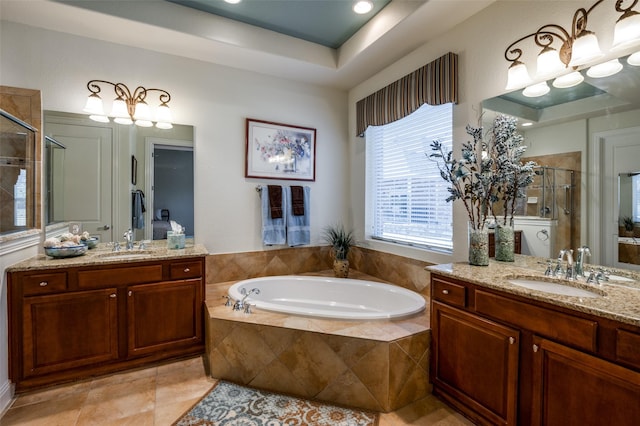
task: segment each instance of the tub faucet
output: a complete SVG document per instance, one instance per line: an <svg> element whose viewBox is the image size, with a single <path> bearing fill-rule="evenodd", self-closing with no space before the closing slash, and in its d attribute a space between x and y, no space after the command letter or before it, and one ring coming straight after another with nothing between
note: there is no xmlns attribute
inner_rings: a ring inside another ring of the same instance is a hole
<svg viewBox="0 0 640 426"><path fill-rule="evenodd" d="M258 294L260 294L260 290L258 288L254 288L248 291L244 288L240 288L240 292L243 296L243 298L239 300L236 300L234 304L233 305L233 310L236 311L240 311L244 309L245 313L251 313L250 308L248 309L246 308L245 303L246 299L253 293Z"/></svg>
<svg viewBox="0 0 640 426"><path fill-rule="evenodd" d="M132 250L134 245L133 238L133 232L131 228L129 228L123 235L124 239L125 237L126 245L126 249L128 250Z"/></svg>
<svg viewBox="0 0 640 426"><path fill-rule="evenodd" d="M584 271L584 261L585 257L590 257L591 255L590 250L588 246L583 246L577 249L577 254L575 266L575 274L576 278L580 278L585 276Z"/></svg>

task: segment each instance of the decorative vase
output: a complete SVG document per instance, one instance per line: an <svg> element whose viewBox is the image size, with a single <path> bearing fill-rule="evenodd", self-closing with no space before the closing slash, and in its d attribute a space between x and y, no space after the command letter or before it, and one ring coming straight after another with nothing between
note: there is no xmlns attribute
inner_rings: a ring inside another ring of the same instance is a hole
<svg viewBox="0 0 640 426"><path fill-rule="evenodd" d="M349 273L349 261L346 259L336 259L333 264L333 268L335 276L335 277L342 278L347 278Z"/></svg>
<svg viewBox="0 0 640 426"><path fill-rule="evenodd" d="M510 262L514 262L515 258L514 253L515 253L514 230L513 226L497 224L494 231L495 243L495 258L497 261Z"/></svg>
<svg viewBox="0 0 640 426"><path fill-rule="evenodd" d="M468 260L470 265L479 266L489 266L489 238L487 229L484 227L481 229L476 229L470 221L468 231L468 239L469 247Z"/></svg>

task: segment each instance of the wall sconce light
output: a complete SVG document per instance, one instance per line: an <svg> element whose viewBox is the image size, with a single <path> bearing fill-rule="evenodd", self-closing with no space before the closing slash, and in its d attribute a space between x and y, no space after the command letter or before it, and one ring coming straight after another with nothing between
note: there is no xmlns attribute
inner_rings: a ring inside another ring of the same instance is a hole
<svg viewBox="0 0 640 426"><path fill-rule="evenodd" d="M605 0L598 0L589 9L581 8L574 13L572 25L570 32L556 24L545 24L534 33L529 34L517 40L507 47L504 54L505 59L511 63L509 69L506 90L512 90L530 85L534 81L546 80L551 77L556 77L568 71L574 71L564 76L559 77L557 85L553 82L554 87L569 87L580 83L584 78L576 71L578 67L588 64L604 56L595 33L587 29L588 17L595 7ZM613 43L610 51L621 50L634 45L640 43L640 13L631 10L639 1L635 0L626 8L622 7L624 0L617 0L614 9L622 14L615 24ZM525 65L520 59L524 52L515 45L531 37L535 43L541 50L537 58L536 79L532 79ZM590 73L589 76L600 77L611 75L623 68L610 61ZM558 50L553 45L557 39L561 43ZM533 90L532 93L542 93L542 90Z"/></svg>
<svg viewBox="0 0 640 426"><path fill-rule="evenodd" d="M92 80L87 83L87 88L91 93L88 97L86 104L83 110L90 114L90 119L100 122L109 122L109 118L104 111L102 100L98 94L101 90L100 84L105 84L113 86L117 98L113 101L111 113L109 115L113 117L115 123L126 125L135 124L142 127L149 127L153 126L151 112L149 106L145 100L149 92L155 91L160 92L159 98L160 104L156 109L155 126L161 129L172 129L172 120L170 110L168 104L171 98L170 94L166 91L162 89L147 89L141 86L137 87L133 93L122 83L114 83L102 80Z"/></svg>

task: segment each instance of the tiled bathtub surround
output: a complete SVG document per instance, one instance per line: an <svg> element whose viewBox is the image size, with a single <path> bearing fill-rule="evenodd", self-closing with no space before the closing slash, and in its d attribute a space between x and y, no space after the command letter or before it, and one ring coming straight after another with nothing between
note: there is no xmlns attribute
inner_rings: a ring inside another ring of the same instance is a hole
<svg viewBox="0 0 640 426"><path fill-rule="evenodd" d="M207 256L207 321L205 325L207 351L210 373L213 377L280 392L378 411L389 412L426 396L430 391L428 368L430 337L428 310L408 319L389 321L346 321L319 319L254 310L252 315L236 312L223 305L222 296L230 285L239 280L264 276L305 274L331 275L332 260L328 247L299 247L295 248ZM428 263L354 246L350 253L350 277L387 282L407 288L428 296L429 273L424 270Z"/></svg>
<svg viewBox="0 0 640 426"><path fill-rule="evenodd" d="M298 396L377 411L389 412L404 406L429 394L428 366L430 339L428 310L404 320L346 321L321 319L274 313L256 310L250 315L232 311L230 307L223 306L222 293L231 283L207 287L206 357L212 377ZM353 278L371 279L372 278L352 270Z"/></svg>
<svg viewBox="0 0 640 426"><path fill-rule="evenodd" d="M291 275L323 271L332 268L332 259L327 246L320 247L302 247L252 252L208 255L207 260L207 276L206 280L207 284L241 280L250 278L279 275ZM429 273L424 269L429 263L386 253L379 252L360 247L353 247L350 252L349 257L351 269L418 292L428 296L429 286Z"/></svg>

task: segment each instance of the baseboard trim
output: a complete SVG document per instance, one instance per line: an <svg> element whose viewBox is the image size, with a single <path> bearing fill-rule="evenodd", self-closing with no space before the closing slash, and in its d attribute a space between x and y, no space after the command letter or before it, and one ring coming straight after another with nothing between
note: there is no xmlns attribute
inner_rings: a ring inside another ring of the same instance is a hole
<svg viewBox="0 0 640 426"><path fill-rule="evenodd" d="M13 384L9 381L7 381L0 386L0 418L9 407L12 401L13 397Z"/></svg>

